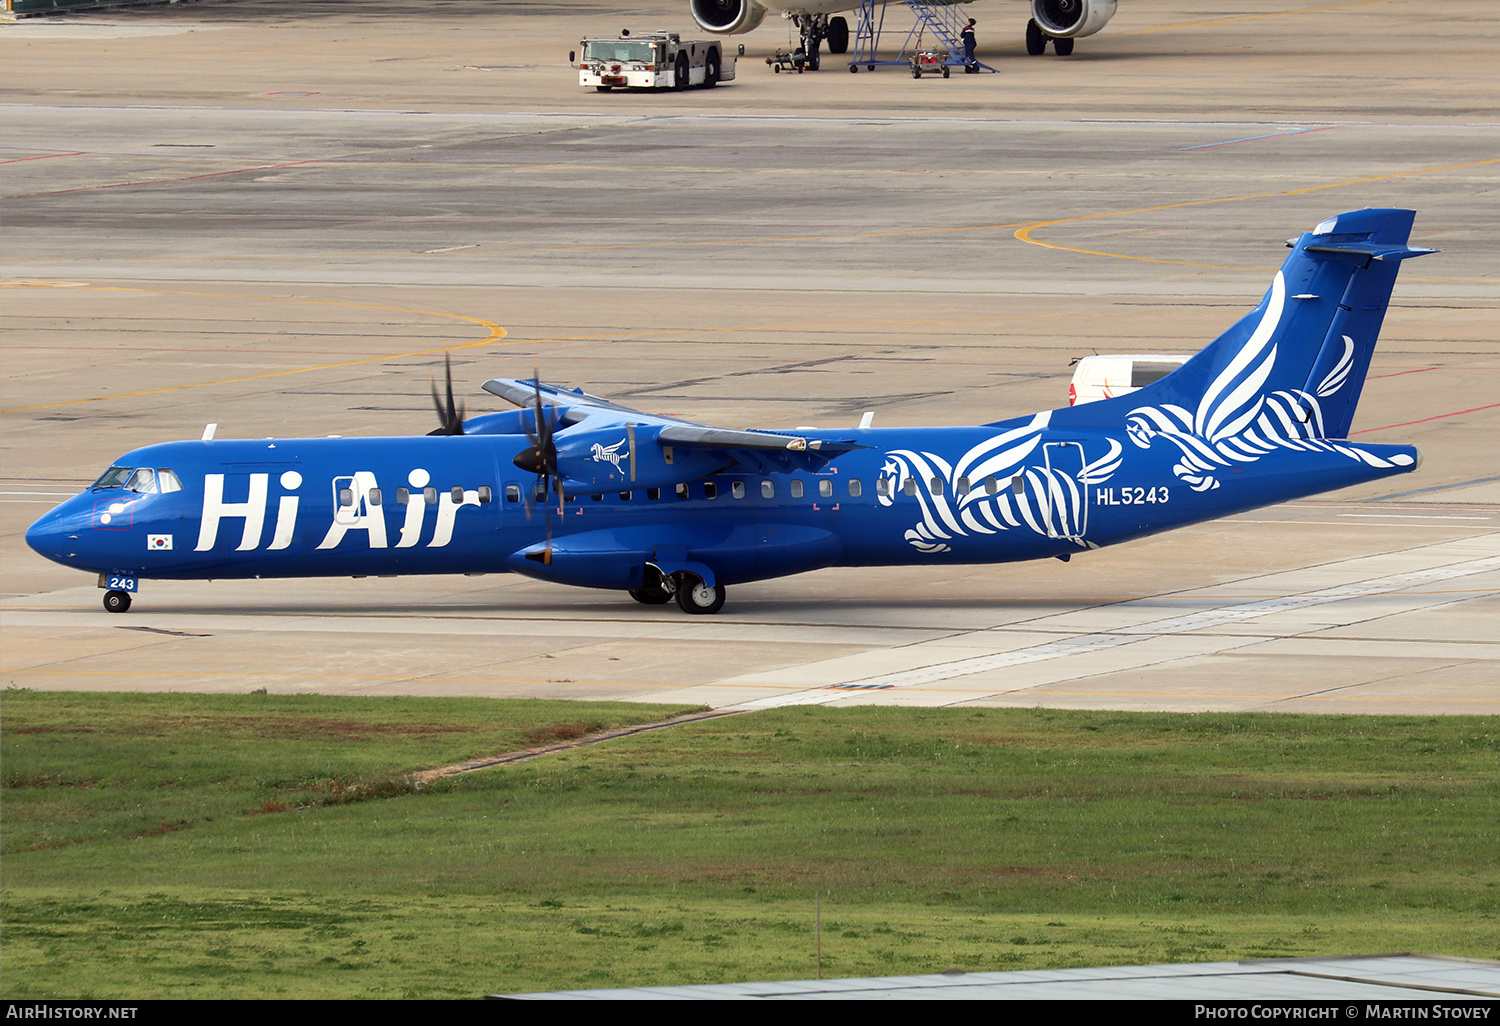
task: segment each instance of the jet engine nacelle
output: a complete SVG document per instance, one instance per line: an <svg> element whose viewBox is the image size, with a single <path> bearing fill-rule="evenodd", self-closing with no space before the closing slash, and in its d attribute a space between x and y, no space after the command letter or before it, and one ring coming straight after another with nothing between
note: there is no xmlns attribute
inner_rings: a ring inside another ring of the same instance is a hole
<svg viewBox="0 0 1500 1026"><path fill-rule="evenodd" d="M570 431L556 435L557 467L567 495L587 495L665 487L707 476L723 468L728 460L706 449L658 444L661 425L646 425L628 428L622 424L607 428L584 432Z"/></svg>
<svg viewBox="0 0 1500 1026"><path fill-rule="evenodd" d="M760 25L766 14L766 8L753 0L690 0L690 10L694 19L700 27L710 32L724 34L740 34L752 31Z"/></svg>
<svg viewBox="0 0 1500 1026"><path fill-rule="evenodd" d="M1089 36L1102 30L1116 12L1117 0L1032 0L1032 16L1046 35L1053 38L1079 38ZM695 9L701 0L693 0ZM716 0L707 0L710 4Z"/></svg>

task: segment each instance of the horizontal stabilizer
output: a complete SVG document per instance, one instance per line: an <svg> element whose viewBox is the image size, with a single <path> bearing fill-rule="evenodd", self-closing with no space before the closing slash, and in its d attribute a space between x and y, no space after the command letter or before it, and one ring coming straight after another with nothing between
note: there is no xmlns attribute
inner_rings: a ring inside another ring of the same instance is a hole
<svg viewBox="0 0 1500 1026"><path fill-rule="evenodd" d="M1304 247L1305 251L1311 253L1323 253L1354 256L1366 260L1399 260L1427 255L1440 251L1435 249L1400 245L1387 245L1370 242L1336 244L1312 244Z"/></svg>

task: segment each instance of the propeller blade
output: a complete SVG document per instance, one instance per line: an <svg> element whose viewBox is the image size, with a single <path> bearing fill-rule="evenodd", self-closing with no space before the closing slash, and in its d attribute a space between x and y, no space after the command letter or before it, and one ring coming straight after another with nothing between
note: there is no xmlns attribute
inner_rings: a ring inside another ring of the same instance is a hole
<svg viewBox="0 0 1500 1026"><path fill-rule="evenodd" d="M434 379L431 383L432 397L441 426L427 434L431 435L463 435L463 422L466 411L464 405L455 401L451 368L451 358L445 352L446 405Z"/></svg>

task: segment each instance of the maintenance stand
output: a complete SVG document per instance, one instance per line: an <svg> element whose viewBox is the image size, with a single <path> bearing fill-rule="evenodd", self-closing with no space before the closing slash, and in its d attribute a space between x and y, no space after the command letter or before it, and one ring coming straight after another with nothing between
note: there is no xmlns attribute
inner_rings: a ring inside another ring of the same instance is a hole
<svg viewBox="0 0 1500 1026"><path fill-rule="evenodd" d="M878 50L886 8L884 0L860 0L852 59L848 62L851 73L857 72L862 64L871 72L878 66L901 66L914 70L929 70L930 61L917 62L917 54L923 51L921 40L924 34L929 32L947 49L948 57L940 66L951 68L967 66L963 58L962 30L967 21L966 10L957 10L957 5L932 3L928 0L901 0L912 12L916 19L895 59L878 59ZM978 70L996 73L995 68L976 61L973 66Z"/></svg>

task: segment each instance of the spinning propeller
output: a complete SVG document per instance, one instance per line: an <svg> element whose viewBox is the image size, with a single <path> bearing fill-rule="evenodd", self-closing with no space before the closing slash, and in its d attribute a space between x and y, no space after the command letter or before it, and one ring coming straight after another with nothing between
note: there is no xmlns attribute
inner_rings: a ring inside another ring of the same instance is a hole
<svg viewBox="0 0 1500 1026"><path fill-rule="evenodd" d="M460 435L464 433L463 424L465 409L464 404L455 402L450 357L445 352L446 406L433 379L431 387L433 400L441 426L427 433L432 436L445 435Z"/></svg>
<svg viewBox="0 0 1500 1026"><path fill-rule="evenodd" d="M516 466L537 475L542 488L534 490L533 494L539 491L545 503L546 515L546 541L541 562L550 566L552 554L552 508L547 496L548 486L556 496L560 507L563 501L563 482L558 470L558 456L554 438L555 432L550 413L543 405L540 389L539 368L534 368L534 401L533 414L534 430L527 430L533 447L517 454L512 461Z"/></svg>

